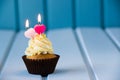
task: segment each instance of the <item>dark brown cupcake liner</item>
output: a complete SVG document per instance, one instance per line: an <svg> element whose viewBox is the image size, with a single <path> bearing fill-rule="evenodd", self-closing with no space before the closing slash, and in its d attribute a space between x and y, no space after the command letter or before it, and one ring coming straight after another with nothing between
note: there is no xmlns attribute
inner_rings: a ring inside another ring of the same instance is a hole
<svg viewBox="0 0 120 80"><path fill-rule="evenodd" d="M56 56L56 57L48 59L40 59L42 60L38 59L40 60L27 59L25 54L23 57L22 55L22 58L25 64L27 69L30 74L34 74L38 75L47 76L49 74L53 73L55 69L57 63L60 56L55 54Z"/></svg>

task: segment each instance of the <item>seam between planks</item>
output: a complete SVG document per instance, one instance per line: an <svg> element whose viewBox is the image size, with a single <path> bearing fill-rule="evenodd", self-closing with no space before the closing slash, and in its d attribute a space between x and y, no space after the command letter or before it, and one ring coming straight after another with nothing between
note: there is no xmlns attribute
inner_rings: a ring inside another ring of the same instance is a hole
<svg viewBox="0 0 120 80"><path fill-rule="evenodd" d="M94 70L93 65L89 56L88 52L84 43L84 38L83 40L80 30L79 33L80 36L77 35L78 32L74 30L73 31L74 35L76 39L76 41L78 44L78 46L82 56L84 62L88 71L88 72L90 79L91 80L99 80ZM79 39L80 39L80 40L79 41Z"/></svg>
<svg viewBox="0 0 120 80"><path fill-rule="evenodd" d="M2 62L2 67L1 65L0 74L4 66L9 55L9 53L11 49L15 39L17 35L17 32L14 32L14 34L11 39L9 45L8 43L7 51L6 49L5 54L3 60L5 62ZM7 55L7 53L8 53L8 54Z"/></svg>
<svg viewBox="0 0 120 80"><path fill-rule="evenodd" d="M120 44L119 43L118 41L111 32L112 31L106 29L102 31L107 35L107 36L113 44L114 44L118 51L120 51L120 46L116 44Z"/></svg>

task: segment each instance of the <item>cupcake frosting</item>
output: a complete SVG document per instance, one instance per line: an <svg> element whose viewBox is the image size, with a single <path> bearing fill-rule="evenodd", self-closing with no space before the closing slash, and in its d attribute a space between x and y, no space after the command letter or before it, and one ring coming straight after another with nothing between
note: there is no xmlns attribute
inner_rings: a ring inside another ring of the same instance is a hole
<svg viewBox="0 0 120 80"><path fill-rule="evenodd" d="M52 44L51 43L48 39L44 33L43 34L39 34L41 35L37 34L36 33L35 37L30 39L28 45L28 46L25 52L26 55L31 56L36 55L49 53L52 54L53 52Z"/></svg>

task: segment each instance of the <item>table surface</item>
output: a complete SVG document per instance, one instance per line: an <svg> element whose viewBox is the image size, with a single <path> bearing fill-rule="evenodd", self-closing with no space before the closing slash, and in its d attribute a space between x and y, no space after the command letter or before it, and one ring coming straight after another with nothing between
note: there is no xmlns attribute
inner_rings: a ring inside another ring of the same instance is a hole
<svg viewBox="0 0 120 80"><path fill-rule="evenodd" d="M120 65L119 66L120 54L120 35L119 37L120 29L118 28L108 28L105 30L100 29L102 28L77 28L74 30L70 28L66 28L68 29L61 29L51 30L47 32L47 36L53 44L54 51L55 53L60 55L60 58L56 67L56 69L54 73L48 75L47 80L120 80L119 73L120 73L119 69ZM1 50L0 57L0 80L43 80L41 76L37 75L32 75L28 73L21 57L24 55L24 52L27 46L28 41L29 40L24 37L24 31L21 31L17 33L13 32L15 31L1 30L0 33L1 40L0 41L0 46ZM4 36L7 35L7 37Z"/></svg>

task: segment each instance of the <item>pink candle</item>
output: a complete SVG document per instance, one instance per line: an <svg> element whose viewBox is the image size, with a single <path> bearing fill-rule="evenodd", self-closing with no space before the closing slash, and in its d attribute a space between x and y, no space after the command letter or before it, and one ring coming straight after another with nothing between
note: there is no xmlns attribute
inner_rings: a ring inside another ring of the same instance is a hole
<svg viewBox="0 0 120 80"><path fill-rule="evenodd" d="M24 33L25 37L29 38L33 38L35 35L36 34L34 29L33 28L29 28L29 20L27 18L25 25L26 29L27 29Z"/></svg>
<svg viewBox="0 0 120 80"><path fill-rule="evenodd" d="M38 25L37 23L34 27L36 33L41 34L45 32L46 28L44 24L41 24L41 16L42 15L38 14Z"/></svg>

